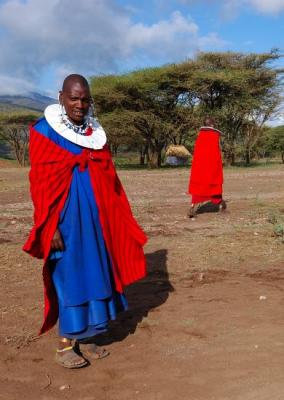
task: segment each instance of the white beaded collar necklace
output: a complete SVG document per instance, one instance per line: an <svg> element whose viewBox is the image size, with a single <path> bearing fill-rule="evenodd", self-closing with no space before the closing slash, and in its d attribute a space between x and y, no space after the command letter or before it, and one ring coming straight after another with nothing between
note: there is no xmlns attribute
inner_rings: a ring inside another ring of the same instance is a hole
<svg viewBox="0 0 284 400"><path fill-rule="evenodd" d="M219 130L211 126L201 126L200 130L211 130L215 131L221 135L223 135L223 133Z"/></svg>
<svg viewBox="0 0 284 400"><path fill-rule="evenodd" d="M49 125L60 135L71 142L83 147L94 149L102 149L106 142L107 141L105 131L95 118L91 118L91 126L92 132L89 136L84 135L85 130L89 127L86 125L78 126L74 125L68 120L62 120L61 108L59 104L54 104L47 107L44 112L45 117Z"/></svg>

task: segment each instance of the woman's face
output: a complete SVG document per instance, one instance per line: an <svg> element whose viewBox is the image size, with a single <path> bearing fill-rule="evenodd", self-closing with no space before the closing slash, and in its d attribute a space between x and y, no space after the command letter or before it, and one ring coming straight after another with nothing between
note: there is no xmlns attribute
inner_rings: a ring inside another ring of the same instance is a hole
<svg viewBox="0 0 284 400"><path fill-rule="evenodd" d="M90 105L92 101L89 89L87 86L79 82L71 82L68 86L64 91L60 92L59 102L63 104L67 115L71 122L77 125L81 125L84 123L84 119L88 112Z"/></svg>

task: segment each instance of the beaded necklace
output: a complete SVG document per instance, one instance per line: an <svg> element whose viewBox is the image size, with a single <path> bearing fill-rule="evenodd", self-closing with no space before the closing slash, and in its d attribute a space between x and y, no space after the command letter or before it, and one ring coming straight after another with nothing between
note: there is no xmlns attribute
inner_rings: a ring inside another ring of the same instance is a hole
<svg viewBox="0 0 284 400"><path fill-rule="evenodd" d="M48 124L59 134L66 139L78 145L86 148L97 149L102 149L106 142L106 135L104 130L97 120L90 113L86 116L82 125L78 126L73 124L68 118L66 114L64 109L58 104L54 104L47 107L44 112L45 117Z"/></svg>
<svg viewBox="0 0 284 400"><path fill-rule="evenodd" d="M92 134L94 128L93 127L92 123L88 121L88 119L81 125L76 125L71 122L67 117L65 114L63 117L62 115L62 121L67 128L71 129L76 133L84 136L88 136Z"/></svg>

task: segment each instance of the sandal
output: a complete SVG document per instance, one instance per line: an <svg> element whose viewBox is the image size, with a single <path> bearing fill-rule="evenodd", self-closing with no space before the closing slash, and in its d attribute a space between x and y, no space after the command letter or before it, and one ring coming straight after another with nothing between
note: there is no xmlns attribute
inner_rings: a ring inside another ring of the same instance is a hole
<svg viewBox="0 0 284 400"><path fill-rule="evenodd" d="M227 206L225 201L223 199L219 205L219 210L222 211L226 210Z"/></svg>
<svg viewBox="0 0 284 400"><path fill-rule="evenodd" d="M98 346L94 343L84 343L76 342L75 345L79 350L80 354L89 359L96 360L102 359L110 355L109 351L103 348Z"/></svg>
<svg viewBox="0 0 284 400"><path fill-rule="evenodd" d="M66 368L72 369L85 367L88 363L89 362L75 352L73 346L69 346L62 349L57 349L55 359L58 364L63 367Z"/></svg>
<svg viewBox="0 0 284 400"><path fill-rule="evenodd" d="M204 203L195 203L197 204L192 204L188 213L188 217L191 218L195 218L198 213L198 212L200 208Z"/></svg>
<svg viewBox="0 0 284 400"><path fill-rule="evenodd" d="M189 218L194 218L196 216L196 212L194 208L194 206L191 206L190 210L189 210L187 215L188 215Z"/></svg>

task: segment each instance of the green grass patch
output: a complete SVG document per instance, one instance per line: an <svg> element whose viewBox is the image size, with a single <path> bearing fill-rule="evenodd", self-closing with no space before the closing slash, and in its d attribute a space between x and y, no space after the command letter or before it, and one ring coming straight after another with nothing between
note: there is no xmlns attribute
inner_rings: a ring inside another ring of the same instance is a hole
<svg viewBox="0 0 284 400"><path fill-rule="evenodd" d="M273 235L279 239L283 244L284 242L284 214L279 210L270 210L269 214L268 215L268 222L272 224L273 225L272 230L273 228Z"/></svg>
<svg viewBox="0 0 284 400"><path fill-rule="evenodd" d="M262 168L273 168L274 166L282 164L284 166L280 158L278 159L266 159L254 161L252 161L249 165L244 162L245 161L239 161L234 164L236 165L230 166L231 165L225 166L226 169L233 170L238 170L241 168L247 169Z"/></svg>

